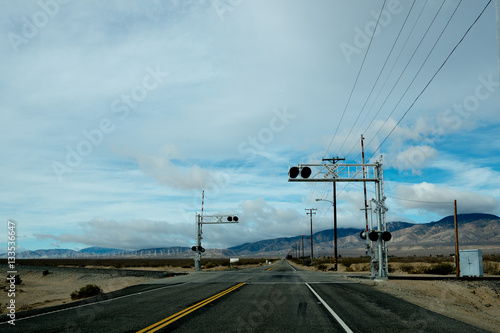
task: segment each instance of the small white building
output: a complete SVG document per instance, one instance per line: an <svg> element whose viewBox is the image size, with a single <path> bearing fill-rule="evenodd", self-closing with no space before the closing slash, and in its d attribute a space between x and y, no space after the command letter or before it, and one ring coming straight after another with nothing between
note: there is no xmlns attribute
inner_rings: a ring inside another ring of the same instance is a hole
<svg viewBox="0 0 500 333"><path fill-rule="evenodd" d="M483 265L482 250L474 249L469 250L459 250L460 256L460 277L483 277Z"/></svg>

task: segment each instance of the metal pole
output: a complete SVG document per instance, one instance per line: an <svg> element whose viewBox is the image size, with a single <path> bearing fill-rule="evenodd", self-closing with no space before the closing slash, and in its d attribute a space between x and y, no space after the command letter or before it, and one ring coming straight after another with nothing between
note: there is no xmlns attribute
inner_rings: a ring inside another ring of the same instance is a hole
<svg viewBox="0 0 500 333"><path fill-rule="evenodd" d="M460 258L459 251L458 234L458 230L457 211L457 200L454 200L454 216L455 236L455 250L456 270L456 274L457 278L460 277Z"/></svg>
<svg viewBox="0 0 500 333"><path fill-rule="evenodd" d="M371 253L370 245L370 241L368 237L369 226L368 225L368 212L367 197L366 182L363 182L364 194L364 204L365 216L365 220L366 228L365 226L366 244L367 248ZM364 153L364 138L362 133L361 135L361 147L362 153L363 175L363 179L366 179L365 156ZM371 264L372 266L373 264L373 259L370 252Z"/></svg>
<svg viewBox="0 0 500 333"><path fill-rule="evenodd" d="M310 215L310 221L311 239L311 262L315 261L314 260L313 249L313 230L312 219L312 215L316 214L314 211L318 209L305 209L306 211L309 210L309 212L305 214Z"/></svg>
<svg viewBox="0 0 500 333"><path fill-rule="evenodd" d="M196 248L194 260L195 262L195 268L196 272L201 270L200 260L201 262L201 250L200 252L201 246L201 216L198 214L196 214Z"/></svg>
<svg viewBox="0 0 500 333"><path fill-rule="evenodd" d="M500 73L500 5L499 0L496 0L495 5L496 9L496 13L497 31L497 35L498 53L498 57L499 75Z"/></svg>
<svg viewBox="0 0 500 333"><path fill-rule="evenodd" d="M382 202L380 178L380 171L379 173L380 164L377 163L377 165L374 170L375 170L375 178L379 180L375 182L375 187L376 187L375 191L377 206L378 206L376 210L377 216L377 230L382 232ZM383 262L384 260L382 238L378 237L377 243L378 265L378 278L385 278L386 276Z"/></svg>
<svg viewBox="0 0 500 333"><path fill-rule="evenodd" d="M337 271L338 267L337 264L338 253L337 252L337 219L336 190L336 183L334 180L333 185L333 199L334 219L334 271Z"/></svg>
<svg viewBox="0 0 500 333"><path fill-rule="evenodd" d="M300 235L302 236L302 264L304 261L304 235Z"/></svg>

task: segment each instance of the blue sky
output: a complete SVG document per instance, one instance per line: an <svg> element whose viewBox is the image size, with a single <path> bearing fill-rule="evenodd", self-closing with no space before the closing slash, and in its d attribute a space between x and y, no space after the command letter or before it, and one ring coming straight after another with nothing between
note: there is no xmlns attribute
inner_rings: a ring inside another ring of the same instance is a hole
<svg viewBox="0 0 500 333"><path fill-rule="evenodd" d="M313 230L332 228L332 204L314 201L318 198L331 199L331 183L288 183L288 165L319 162L325 156L340 156L352 163L360 163L360 135L364 133L366 153L373 163L382 153L389 221L428 222L453 214L453 200L458 200L459 213L483 212L500 215L499 63L495 1L491 2L460 44L461 39L489 1L423 1L393 0L381 1L230 0L157 1L41 1L3 1L0 23L2 57L0 89L0 139L3 155L0 165L0 218L5 224L0 246L7 247L7 220L16 220L18 249L109 247L128 249L193 245L196 213L201 211L201 196L205 190L205 214L239 214L240 224L204 226L204 246L222 248L257 240L309 233L309 220L305 208L318 208ZM338 184L338 226L364 228L362 187L358 184ZM370 38L384 4L377 31L370 44ZM369 200L374 190L368 185ZM455 51L440 68L457 44Z"/></svg>

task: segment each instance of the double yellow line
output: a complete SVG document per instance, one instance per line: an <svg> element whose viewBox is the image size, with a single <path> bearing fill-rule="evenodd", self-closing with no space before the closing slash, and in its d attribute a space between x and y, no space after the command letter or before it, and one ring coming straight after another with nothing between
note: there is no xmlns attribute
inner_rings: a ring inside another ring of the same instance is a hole
<svg viewBox="0 0 500 333"><path fill-rule="evenodd" d="M267 269L265 270L268 271L269 271L278 266L279 265L276 265L271 267Z"/></svg>
<svg viewBox="0 0 500 333"><path fill-rule="evenodd" d="M177 320L194 311L221 297L241 287L247 283L240 283L215 295L206 299L187 308L160 321L156 323L137 332L138 333L150 332L155 332L161 329Z"/></svg>

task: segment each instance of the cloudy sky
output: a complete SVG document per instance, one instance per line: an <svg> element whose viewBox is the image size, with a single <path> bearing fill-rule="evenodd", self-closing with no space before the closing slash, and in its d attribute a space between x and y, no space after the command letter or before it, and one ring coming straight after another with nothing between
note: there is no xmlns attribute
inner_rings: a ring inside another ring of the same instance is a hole
<svg viewBox="0 0 500 333"><path fill-rule="evenodd" d="M373 162L383 155L387 221L429 222L453 214L453 200L458 200L459 213L481 212L500 215L499 65L495 1L423 0L358 0L224 0L68 1L2 1L1 21L0 142L3 151L0 166L0 218L4 223L0 245L7 247L7 220L15 220L18 249L107 247L134 249L170 246L190 246L194 244L195 214L201 211L202 190L205 190L204 214L238 214L240 224L204 226L204 246L222 248L257 240L309 233L309 220L305 208L318 208L314 221L314 231L332 228L332 204L314 199L332 199L332 183L288 183L288 165L321 162L322 157L343 156L348 163L361 163L360 135L365 134L366 158ZM360 183L337 184L339 227L364 227L363 190ZM368 185L369 200L374 194L373 184Z"/></svg>

